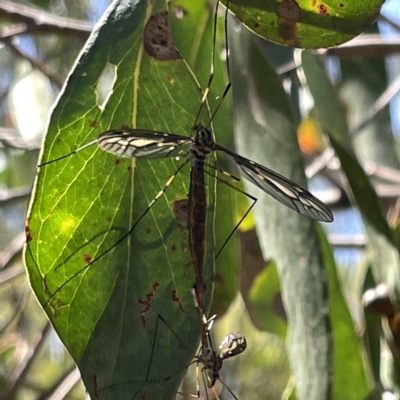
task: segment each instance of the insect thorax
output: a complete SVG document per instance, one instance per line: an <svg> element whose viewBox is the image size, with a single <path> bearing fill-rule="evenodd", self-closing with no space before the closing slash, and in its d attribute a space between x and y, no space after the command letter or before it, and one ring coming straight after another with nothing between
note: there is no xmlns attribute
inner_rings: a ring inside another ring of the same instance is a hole
<svg viewBox="0 0 400 400"><path fill-rule="evenodd" d="M203 364L205 368L208 372L209 376L217 379L219 375L218 371L222 368L223 361L221 357L213 350L212 346L204 345L204 343L197 357L199 361Z"/></svg>
<svg viewBox="0 0 400 400"><path fill-rule="evenodd" d="M207 128L200 124L193 127L193 129L197 132L193 140L191 150L193 157L197 158L201 158L205 159L209 153L213 151L214 145L214 140L211 131Z"/></svg>

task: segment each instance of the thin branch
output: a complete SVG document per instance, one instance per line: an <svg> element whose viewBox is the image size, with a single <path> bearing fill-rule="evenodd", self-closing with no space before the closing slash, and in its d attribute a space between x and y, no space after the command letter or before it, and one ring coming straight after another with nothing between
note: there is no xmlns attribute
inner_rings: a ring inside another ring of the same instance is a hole
<svg viewBox="0 0 400 400"><path fill-rule="evenodd" d="M363 34L339 46L333 48L320 50L318 53L335 55L341 58L349 58L371 56L383 56L400 52L400 39L395 36L385 36L374 34Z"/></svg>
<svg viewBox="0 0 400 400"><path fill-rule="evenodd" d="M79 381L81 377L80 373L77 367L73 366L65 371L64 373L51 388L42 394L37 400L60 400L66 398L66 394L68 394L71 390Z"/></svg>
<svg viewBox="0 0 400 400"><path fill-rule="evenodd" d="M25 187L20 187L8 189L3 189L5 190L0 189L0 203L5 203L17 201L26 199L30 196L32 188L31 186L23 186ZM0 260L0 269L2 265ZM0 258L1 260L1 256L0 254Z"/></svg>
<svg viewBox="0 0 400 400"><path fill-rule="evenodd" d="M306 174L307 179L310 179L314 177L314 176L325 168L326 168L329 163L335 156L335 152L332 147L328 147L309 164L306 168L305 174Z"/></svg>
<svg viewBox="0 0 400 400"><path fill-rule="evenodd" d="M11 260L15 258L15 256L21 253L24 244L26 240L25 232L22 232L16 236L7 246L0 254L0 269L4 269Z"/></svg>
<svg viewBox="0 0 400 400"><path fill-rule="evenodd" d="M7 128L0 128L0 147L8 147L27 150L36 150L40 149L41 145L40 141L34 140L35 141L29 140L25 140L22 138L18 137L15 131L11 129Z"/></svg>
<svg viewBox="0 0 400 400"><path fill-rule="evenodd" d="M379 165L375 163L371 162L368 162L363 165L364 172L365 171L368 176L373 176L393 183L399 185L400 183L400 171L397 170L386 166Z"/></svg>
<svg viewBox="0 0 400 400"><path fill-rule="evenodd" d="M93 28L93 24L88 22L84 21L56 16L50 13L43 11L39 8L35 8L20 4L15 3L10 1L0 0L0 18L6 18L14 21L26 23L26 29L24 33L52 33L70 35L79 37L83 39L87 38Z"/></svg>
<svg viewBox="0 0 400 400"><path fill-rule="evenodd" d="M19 389L23 384L29 372L32 365L40 353L41 348L46 342L47 336L51 330L51 326L49 321L44 328L42 332L38 333L31 343L30 350L29 354L26 357L15 369L12 375L9 380L1 398L1 400L10 400L15 398L16 394Z"/></svg>
<svg viewBox="0 0 400 400"><path fill-rule="evenodd" d="M56 85L61 88L62 84L62 80L58 77L55 71L47 65L41 61L23 52L16 46L14 42L14 38L7 38L5 39L0 39L4 43L6 44L13 54L26 60L35 68L42 72L46 76Z"/></svg>
<svg viewBox="0 0 400 400"><path fill-rule="evenodd" d="M10 280L16 277L25 272L25 270L24 266L21 261L21 263L14 264L13 266L2 271L0 271L0 284L1 284Z"/></svg>
<svg viewBox="0 0 400 400"><path fill-rule="evenodd" d="M367 241L365 235L361 234L353 234L349 235L337 234L329 234L328 237L329 243L333 246L337 247L354 248L365 248Z"/></svg>
<svg viewBox="0 0 400 400"><path fill-rule="evenodd" d="M2 324L0 328L0 332L3 334L11 324L13 324L18 318L21 314L25 307L30 294L31 294L30 288L26 285L24 289L18 299L16 304L15 304L13 312L6 320L2 321Z"/></svg>
<svg viewBox="0 0 400 400"><path fill-rule="evenodd" d="M400 90L400 76L397 77L379 97L369 108L366 114L365 113L365 118L356 125L350 129L350 136L354 137L362 131L377 115L381 111L386 107L393 98Z"/></svg>
<svg viewBox="0 0 400 400"><path fill-rule="evenodd" d="M3 39L7 38L21 34L26 33L27 29L26 24L22 23L18 23L20 24L16 24L9 26L5 26L1 28L0 29L0 38L4 38Z"/></svg>
<svg viewBox="0 0 400 400"><path fill-rule="evenodd" d="M365 114L365 118L354 126L349 129L349 135L353 138L362 132L365 127L374 120L377 115L383 110L400 90L400 75L387 88L371 106ZM330 161L334 158L334 149L328 148L309 165L306 170L306 176L310 178L327 166Z"/></svg>

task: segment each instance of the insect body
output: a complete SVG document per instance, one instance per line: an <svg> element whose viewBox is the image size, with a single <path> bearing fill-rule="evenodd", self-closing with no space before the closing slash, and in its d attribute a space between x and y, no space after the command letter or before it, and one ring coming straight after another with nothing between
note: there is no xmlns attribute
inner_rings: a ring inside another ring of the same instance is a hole
<svg viewBox="0 0 400 400"><path fill-rule="evenodd" d="M247 341L243 334L239 332L232 332L225 337L220 346L221 354L217 353L214 348L210 332L215 320L216 314L207 320L204 314L202 314L202 337L200 350L196 356L194 361L203 364L202 372L204 385L207 381L208 388L212 388L219 379L235 399L238 399L231 390L220 378L219 372L222 367L224 360L242 353L247 348Z"/></svg>
<svg viewBox="0 0 400 400"><path fill-rule="evenodd" d="M215 349L213 343L211 335L211 331L217 315L214 315L208 320L199 308L201 319L201 343L198 351L191 363L184 368L185 371L190 365L196 364L196 394L189 395L196 398L200 398L199 366L202 365L201 370L201 374L205 391L207 394L207 388L211 389L215 392L216 398L219 398L215 390L214 385L218 379L232 396L235 400L237 397L233 392L223 381L220 377L220 371L225 360L240 354L247 348L247 342L245 336L239 332L232 332L225 336L219 347L221 349L220 353ZM163 378L157 377L152 377L151 365L154 360L151 357L145 381L133 380L129 380L124 382L116 383L98 390L99 399L108 399L114 394L122 390L128 390L140 387L145 394L147 385L162 385L174 378L176 375L170 375ZM182 347L185 348L184 344L166 320L159 314L157 322L161 321L173 334ZM157 329L154 339L154 348L157 343ZM152 356L157 357L156 352L152 352ZM184 396L185 393L177 393Z"/></svg>

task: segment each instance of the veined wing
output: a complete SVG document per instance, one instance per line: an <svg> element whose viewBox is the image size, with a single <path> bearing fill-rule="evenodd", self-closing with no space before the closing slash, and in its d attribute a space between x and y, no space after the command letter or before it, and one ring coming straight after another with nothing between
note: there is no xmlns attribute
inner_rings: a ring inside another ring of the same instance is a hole
<svg viewBox="0 0 400 400"><path fill-rule="evenodd" d="M279 174L257 163L228 150L217 144L216 143L214 149L227 153L236 163L240 168L245 178L247 179L280 202L290 208L308 217L325 222L333 222L333 217L332 212L327 208L325 204L314 196L309 192L300 186Z"/></svg>
<svg viewBox="0 0 400 400"><path fill-rule="evenodd" d="M243 352L247 347L247 342L245 336L240 332L231 332L224 338L219 347L221 350L221 354L220 356L223 360L228 358L233 357Z"/></svg>
<svg viewBox="0 0 400 400"><path fill-rule="evenodd" d="M121 157L132 158L153 158L174 157L182 154L183 147L191 142L191 138L189 137L162 132L137 129L126 128L122 129L116 129L104 132L100 134L97 140L99 147L108 152Z"/></svg>

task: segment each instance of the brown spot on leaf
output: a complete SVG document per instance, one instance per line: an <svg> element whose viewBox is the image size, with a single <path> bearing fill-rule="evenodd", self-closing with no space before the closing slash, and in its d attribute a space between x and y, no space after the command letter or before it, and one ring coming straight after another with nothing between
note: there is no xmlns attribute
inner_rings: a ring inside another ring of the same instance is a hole
<svg viewBox="0 0 400 400"><path fill-rule="evenodd" d="M178 220L185 221L189 220L188 219L188 212L189 200L186 198L182 198L184 199L179 199L174 201L173 204L173 212L175 216Z"/></svg>
<svg viewBox="0 0 400 400"><path fill-rule="evenodd" d="M93 120L92 119L89 123L89 126L94 128L95 127L99 126L98 125L97 121Z"/></svg>
<svg viewBox="0 0 400 400"><path fill-rule="evenodd" d="M179 301L179 296L178 296L176 291L175 288L172 292L172 298L174 302Z"/></svg>
<svg viewBox="0 0 400 400"><path fill-rule="evenodd" d="M178 303L180 308L182 312L185 312L183 305L178 295L176 290L174 289L172 292L172 299L173 301Z"/></svg>
<svg viewBox="0 0 400 400"><path fill-rule="evenodd" d="M92 257L88 254L83 254L82 257L88 265L89 264L92 262Z"/></svg>
<svg viewBox="0 0 400 400"><path fill-rule="evenodd" d="M32 241L32 237L30 233L30 229L28 225L26 225L25 228L26 238L26 242L28 242Z"/></svg>
<svg viewBox="0 0 400 400"><path fill-rule="evenodd" d="M139 298L138 300L140 307L140 317L144 326L146 325L146 321L145 317L146 313L150 310L151 306L151 301L155 295L158 288L160 284L156 281L152 284L152 288L150 292L146 294L144 298L143 299Z"/></svg>
<svg viewBox="0 0 400 400"><path fill-rule="evenodd" d="M295 0L284 0L279 4L278 9L278 14L280 17L278 29L280 37L283 39L286 45L294 46L298 46L297 33L297 23L300 22L301 16L301 10L299 6Z"/></svg>
<svg viewBox="0 0 400 400"><path fill-rule="evenodd" d="M98 389L97 377L95 373L93 376L94 393L95 398L99 400Z"/></svg>
<svg viewBox="0 0 400 400"><path fill-rule="evenodd" d="M65 307L67 304L59 299L55 298L51 298L51 300L48 300L48 304L54 316L59 316L60 314L60 308Z"/></svg>
<svg viewBox="0 0 400 400"><path fill-rule="evenodd" d="M144 30L144 47L148 54L156 59L163 61L178 59L182 58L173 41L172 34L169 25L168 16L168 12L162 12L151 16Z"/></svg>
<svg viewBox="0 0 400 400"><path fill-rule="evenodd" d="M278 6L278 15L283 18L287 20L295 22L299 22L300 20L301 14L301 10L299 6L296 1L292 0L283 0Z"/></svg>
<svg viewBox="0 0 400 400"><path fill-rule="evenodd" d="M297 40L297 32L296 23L294 23L290 21L284 21L279 24L278 30L281 37L284 41L285 44L289 46L298 46L299 44Z"/></svg>
<svg viewBox="0 0 400 400"><path fill-rule="evenodd" d="M324 4L320 4L318 8L319 13L325 15L330 15L330 13L328 7Z"/></svg>

